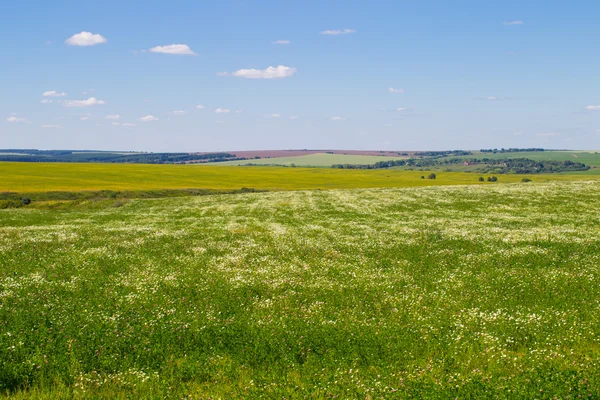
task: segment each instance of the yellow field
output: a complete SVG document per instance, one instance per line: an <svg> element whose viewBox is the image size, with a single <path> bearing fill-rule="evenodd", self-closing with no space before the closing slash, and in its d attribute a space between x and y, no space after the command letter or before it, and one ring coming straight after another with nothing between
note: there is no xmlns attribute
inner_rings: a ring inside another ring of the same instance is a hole
<svg viewBox="0 0 600 400"><path fill-rule="evenodd" d="M259 189L276 190L327 189L447 185L480 184L477 180L478 174L455 172L437 172L437 180L420 179L428 172L418 171L384 170L357 170L271 167L225 167L178 165L101 164L51 163L0 163L0 191L29 192L58 191L178 189L187 188L235 189L243 187ZM563 180L590 180L591 176L563 175L554 174L529 176L535 182L542 182ZM499 175L499 183L520 182L525 175Z"/></svg>

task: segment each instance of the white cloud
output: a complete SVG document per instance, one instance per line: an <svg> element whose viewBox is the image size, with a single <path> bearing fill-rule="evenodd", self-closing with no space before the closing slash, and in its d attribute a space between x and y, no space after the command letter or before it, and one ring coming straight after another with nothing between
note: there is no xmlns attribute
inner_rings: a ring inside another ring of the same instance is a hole
<svg viewBox="0 0 600 400"><path fill-rule="evenodd" d="M330 118L333 121L338 121L345 120L345 118L343 117L338 116L334 116Z"/></svg>
<svg viewBox="0 0 600 400"><path fill-rule="evenodd" d="M43 104L48 104L53 102L52 100L48 99L42 99L41 102Z"/></svg>
<svg viewBox="0 0 600 400"><path fill-rule="evenodd" d="M490 96L488 97L487 98L488 101L494 101L499 99L495 96Z"/></svg>
<svg viewBox="0 0 600 400"><path fill-rule="evenodd" d="M277 40L272 43L274 44L283 45L287 45L291 43L289 40Z"/></svg>
<svg viewBox="0 0 600 400"><path fill-rule="evenodd" d="M291 120L295 120L299 118L298 116L290 116L289 119Z"/></svg>
<svg viewBox="0 0 600 400"><path fill-rule="evenodd" d="M282 116L279 114L276 113L268 115L269 118L279 118Z"/></svg>
<svg viewBox="0 0 600 400"><path fill-rule="evenodd" d="M186 111L182 110L178 110L171 112L171 115L178 116L187 114L186 113Z"/></svg>
<svg viewBox="0 0 600 400"><path fill-rule="evenodd" d="M600 111L600 105L592 105L585 107L586 110L591 111Z"/></svg>
<svg viewBox="0 0 600 400"><path fill-rule="evenodd" d="M401 107L396 109L397 112L401 112L406 110L406 108L403 108Z"/></svg>
<svg viewBox="0 0 600 400"><path fill-rule="evenodd" d="M389 87L388 90L390 93L404 93L404 89L400 88L395 88Z"/></svg>
<svg viewBox="0 0 600 400"><path fill-rule="evenodd" d="M216 120L215 122L219 124L222 124L226 121L220 120Z"/></svg>
<svg viewBox="0 0 600 400"><path fill-rule="evenodd" d="M230 74L225 72L217 74L220 76L232 76L251 79L274 79L290 77L296 73L297 69L292 67L288 67L283 65L280 65L276 67L270 66L264 70L252 69L241 69Z"/></svg>
<svg viewBox="0 0 600 400"><path fill-rule="evenodd" d="M198 105L194 108L199 109L203 109L206 107L202 105Z"/></svg>
<svg viewBox="0 0 600 400"><path fill-rule="evenodd" d="M120 119L120 115L116 114L114 115L107 115L103 118L105 119L110 120L118 120Z"/></svg>
<svg viewBox="0 0 600 400"><path fill-rule="evenodd" d="M342 29L340 30L326 30L321 32L322 35L338 35L351 34L356 32L356 30L352 29Z"/></svg>
<svg viewBox="0 0 600 400"><path fill-rule="evenodd" d="M560 136L560 133L550 132L546 133L540 133L536 134L536 136L543 137L551 137Z"/></svg>
<svg viewBox="0 0 600 400"><path fill-rule="evenodd" d="M87 121L89 118L89 116L83 116L79 119L82 121Z"/></svg>
<svg viewBox="0 0 600 400"><path fill-rule="evenodd" d="M178 55L197 55L188 45L184 44L170 44L172 45L161 46L157 46L150 49L149 51L154 53L158 53Z"/></svg>
<svg viewBox="0 0 600 400"><path fill-rule="evenodd" d="M47 97L63 97L67 95L67 93L63 92L59 92L52 90L54 91L47 91L42 94L42 96Z"/></svg>
<svg viewBox="0 0 600 400"><path fill-rule="evenodd" d="M63 127L59 125L58 125L41 125L41 128L48 129L59 129Z"/></svg>
<svg viewBox="0 0 600 400"><path fill-rule="evenodd" d="M90 32L84 31L74 35L67 39L66 43L73 46L91 46L99 44L106 43L107 39L99 34L93 34Z"/></svg>
<svg viewBox="0 0 600 400"><path fill-rule="evenodd" d="M511 25L523 25L524 23L524 22L520 20L517 20L513 21L506 21L505 20L504 25L510 26Z"/></svg>
<svg viewBox="0 0 600 400"><path fill-rule="evenodd" d="M158 121L158 118L153 116L154 115L148 115L139 119L141 120L139 121L145 122Z"/></svg>
<svg viewBox="0 0 600 400"><path fill-rule="evenodd" d="M25 123L29 122L27 119L14 116L13 114L11 117L7 118L7 122L12 123Z"/></svg>
<svg viewBox="0 0 600 400"><path fill-rule="evenodd" d="M134 127L137 125L132 123L127 123L113 122L112 124L113 126L128 127Z"/></svg>
<svg viewBox="0 0 600 400"><path fill-rule="evenodd" d="M92 97L86 100L69 100L64 102L64 106L67 107L86 107L98 105L104 105L106 101L96 99L95 97Z"/></svg>
<svg viewBox="0 0 600 400"><path fill-rule="evenodd" d="M219 108L215 110L215 113L230 113L231 111L232 110Z"/></svg>

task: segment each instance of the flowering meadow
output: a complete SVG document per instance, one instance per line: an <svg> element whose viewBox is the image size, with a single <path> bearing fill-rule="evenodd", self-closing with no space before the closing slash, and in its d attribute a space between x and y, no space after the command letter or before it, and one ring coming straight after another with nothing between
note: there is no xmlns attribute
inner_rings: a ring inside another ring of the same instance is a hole
<svg viewBox="0 0 600 400"><path fill-rule="evenodd" d="M0 396L19 398L317 399L496 398L560 399L599 398L600 387L600 182L536 182L476 186L281 192L131 200L114 207L49 210L24 208L0 210Z"/></svg>

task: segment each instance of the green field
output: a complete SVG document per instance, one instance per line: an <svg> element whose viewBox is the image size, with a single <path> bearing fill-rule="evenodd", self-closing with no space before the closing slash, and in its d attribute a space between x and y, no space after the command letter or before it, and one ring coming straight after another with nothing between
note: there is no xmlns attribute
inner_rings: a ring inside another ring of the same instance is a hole
<svg viewBox="0 0 600 400"><path fill-rule="evenodd" d="M223 162L210 163L210 165L229 165L227 166L254 164L255 165L280 165L289 166L293 165L303 167L330 167L335 164L373 164L380 161L384 161L395 160L409 157L396 157L376 156L335 154L319 153L310 155L287 157L280 157Z"/></svg>
<svg viewBox="0 0 600 400"><path fill-rule="evenodd" d="M280 192L130 201L117 209L56 211L25 209L0 210L0 392L15 398L299 399L514 398L597 398L600 388L600 211L598 182L556 182L475 186Z"/></svg>
<svg viewBox="0 0 600 400"><path fill-rule="evenodd" d="M418 171L386 170L347 170L324 168L248 167L239 167L184 165L109 164L45 163L26 163L6 162L0 164L0 192L82 191L89 190L141 190L190 188L237 189L244 187L269 190L341 189L354 188L395 187L478 184L477 179L480 175L458 172L437 172L437 180L420 179L428 172ZM590 178L585 176L554 174L528 176L536 182L576 180ZM500 175L500 183L519 182L528 175Z"/></svg>

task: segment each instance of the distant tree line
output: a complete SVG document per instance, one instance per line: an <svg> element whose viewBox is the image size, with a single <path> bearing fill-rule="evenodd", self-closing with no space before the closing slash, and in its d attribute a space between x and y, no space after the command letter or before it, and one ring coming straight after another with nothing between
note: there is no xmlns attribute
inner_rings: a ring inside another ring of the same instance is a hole
<svg viewBox="0 0 600 400"><path fill-rule="evenodd" d="M447 151L424 151L416 152L412 155L419 157L439 157L460 156L464 156L471 155L473 154L469 151L461 150L451 150Z"/></svg>
<svg viewBox="0 0 600 400"><path fill-rule="evenodd" d="M483 153L505 153L524 152L542 152L545 150L542 148L512 148L504 149L506 148L503 148L499 149L481 149L480 152Z"/></svg>
<svg viewBox="0 0 600 400"><path fill-rule="evenodd" d="M43 162L79 162L110 163L129 163L152 164L167 164L197 162L216 162L223 161L244 160L247 158L237 158L235 154L222 152L218 153L199 154L189 153L149 153L145 152L141 153L127 152L102 152L87 150L80 151L66 150L46 150L24 149L0 149L0 161Z"/></svg>
<svg viewBox="0 0 600 400"><path fill-rule="evenodd" d="M549 173L590 170L590 167L582 163L568 160L564 161L541 161L524 158L504 159L476 158L424 159L410 159L382 161L373 164L336 164L332 166L333 168L348 169L381 169L395 167L438 167L452 165L457 165L467 163L470 165L481 165L476 171L483 172L492 172L502 174L524 174Z"/></svg>

